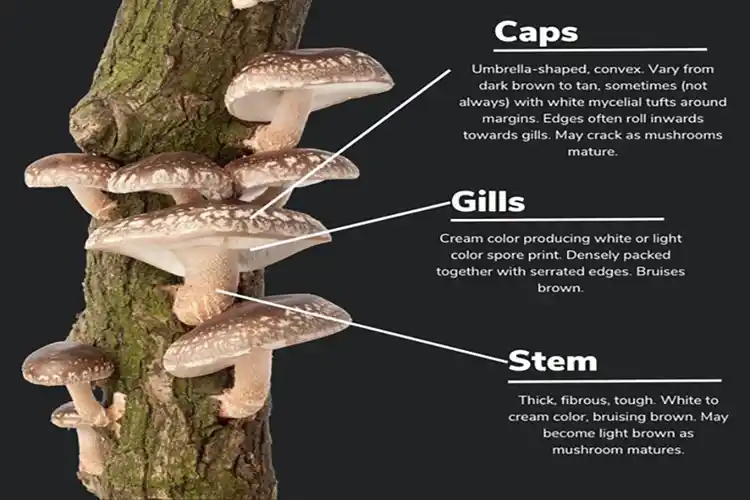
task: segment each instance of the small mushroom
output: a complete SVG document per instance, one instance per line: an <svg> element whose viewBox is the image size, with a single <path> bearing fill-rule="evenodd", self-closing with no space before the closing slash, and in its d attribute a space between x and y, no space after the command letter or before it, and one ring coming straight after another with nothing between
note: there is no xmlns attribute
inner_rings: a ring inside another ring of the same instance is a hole
<svg viewBox="0 0 750 500"><path fill-rule="evenodd" d="M115 365L102 350L90 345L74 341L59 341L42 347L28 356L23 363L22 372L25 380L36 385L49 386L66 386L77 411L90 425L99 427L108 425L110 420L105 410L95 397L92 388L92 383L109 378L115 372Z"/></svg>
<svg viewBox="0 0 750 500"><path fill-rule="evenodd" d="M311 247L331 241L331 237L320 222L305 214L284 209L264 211L256 214L259 208L237 202L218 202L207 201L195 204L178 205L166 209L142 214L104 224L92 231L85 245L86 249L121 254L144 262L174 275L184 277L184 283L175 290L173 312L183 324L194 326L227 309L233 302L233 298L215 291L219 289L236 292L240 273L261 269ZM302 237L306 238L256 252L252 249L265 244Z"/></svg>
<svg viewBox="0 0 750 500"><path fill-rule="evenodd" d="M261 3L270 3L276 0L232 0L232 4L235 9L239 10L251 8Z"/></svg>
<svg viewBox="0 0 750 500"><path fill-rule="evenodd" d="M347 48L328 48L324 49L302 49L265 53L256 57L233 78L225 93L225 104L230 114L241 120L249 122L271 122L258 128L251 139L245 141L245 145L257 152L278 150L297 147L310 113L348 100L385 92L395 86L391 76L379 62L367 54Z"/></svg>
<svg viewBox="0 0 750 500"><path fill-rule="evenodd" d="M270 389L272 351L332 335L345 329L347 324L351 319L346 311L325 299L309 294L291 294L266 297L265 301L304 311L298 312L255 302L243 302L233 305L229 310L193 329L170 346L163 357L163 364L166 371L179 378L189 378L203 376L234 366L234 386L215 397L221 403L220 416L227 418L250 418L263 407Z"/></svg>
<svg viewBox="0 0 750 500"><path fill-rule="evenodd" d="M120 169L110 177L107 189L114 193L130 193L148 191L170 195L177 204L181 204L202 201L204 196L210 199L219 200L231 197L233 189L231 178L220 166L207 157L191 152L168 152L150 156Z"/></svg>
<svg viewBox="0 0 750 500"><path fill-rule="evenodd" d="M108 186L108 181L117 168L117 163L103 157L82 153L62 153L46 156L28 165L25 171L25 182L28 187L39 188L67 187L81 206L94 218L104 220L111 217L116 207L116 202L103 192Z"/></svg>
<svg viewBox="0 0 750 500"><path fill-rule="evenodd" d="M286 192L284 196L268 208L282 208L291 194L290 188L304 187L330 180L347 180L359 178L359 170L350 160L340 155L334 157L332 153L316 149L307 149L290 149L274 152L259 153L238 158L225 166L225 170L233 178L236 196L242 201L251 202L259 206L264 206ZM328 161L332 156L333 158L321 168L317 169L323 162ZM300 179L305 179L302 183L295 185Z"/></svg>
<svg viewBox="0 0 750 500"><path fill-rule="evenodd" d="M98 476L103 473L105 465L105 442L104 438L97 429L93 427L82 418L78 412L73 402L69 402L58 407L51 415L51 420L52 424L60 428L69 429L75 429L77 434L79 453L79 471L91 475Z"/></svg>

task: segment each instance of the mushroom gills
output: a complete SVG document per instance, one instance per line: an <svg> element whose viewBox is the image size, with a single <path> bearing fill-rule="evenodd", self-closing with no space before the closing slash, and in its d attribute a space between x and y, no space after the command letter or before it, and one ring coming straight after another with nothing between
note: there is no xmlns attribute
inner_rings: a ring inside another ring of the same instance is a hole
<svg viewBox="0 0 750 500"><path fill-rule="evenodd" d="M111 215L117 204L114 200L100 190L95 188L70 185L68 188L78 202L85 211L95 218L100 219L106 219Z"/></svg>
<svg viewBox="0 0 750 500"><path fill-rule="evenodd" d="M183 189L175 188L173 189L166 189L158 190L157 192L167 195L173 198L175 204L179 205L203 201L203 195L198 190L192 189Z"/></svg>

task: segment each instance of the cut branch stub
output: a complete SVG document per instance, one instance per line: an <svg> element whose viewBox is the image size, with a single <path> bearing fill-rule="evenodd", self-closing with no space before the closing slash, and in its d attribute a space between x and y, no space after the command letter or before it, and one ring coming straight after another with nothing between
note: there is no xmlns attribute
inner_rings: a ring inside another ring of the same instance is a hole
<svg viewBox="0 0 750 500"><path fill-rule="evenodd" d="M259 153L238 158L225 166L226 172L232 177L235 189L235 195L241 200L259 206L263 206L291 188L305 187L329 180L351 180L359 178L359 171L355 164L345 157L340 155L333 157L333 153L321 150L308 148L306 149L291 149L274 152ZM289 196L285 196L270 208L282 208ZM328 161L321 169L317 167ZM295 186L302 179L306 180Z"/></svg>
<svg viewBox="0 0 750 500"><path fill-rule="evenodd" d="M308 294L291 294L266 297L264 301L284 307L254 302L244 302L233 305L229 310L197 327L172 344L167 350L163 359L164 368L175 377L188 378L208 375L233 366L235 370L233 387L214 397L221 403L220 416L227 418L250 418L264 405L270 388L272 351L329 336L344 330L351 320L350 315L340 307L322 298Z"/></svg>
<svg viewBox="0 0 750 500"><path fill-rule="evenodd" d="M352 49L340 48L302 49L266 53L256 57L235 76L225 92L225 104L230 114L241 120L249 122L271 122L258 128L252 137L245 144L256 152L272 151L297 147L310 113L353 99L386 92L394 86L392 78L382 65L369 55Z"/></svg>
<svg viewBox="0 0 750 500"><path fill-rule="evenodd" d="M25 380L36 385L49 386L66 386L77 411L86 422L93 426L102 427L110 424L110 420L105 410L95 397L92 388L92 383L109 378L115 372L115 365L102 350L90 345L74 341L59 341L40 348L26 358L22 365L22 372Z"/></svg>
<svg viewBox="0 0 750 500"><path fill-rule="evenodd" d="M177 204L181 204L202 201L203 197L215 200L231 198L233 191L232 179L220 166L209 158L193 152L168 152L150 156L120 169L110 177L107 190L114 193L130 193L150 191L170 195Z"/></svg>
<svg viewBox="0 0 750 500"><path fill-rule="evenodd" d="M103 192L108 189L108 182L117 169L117 164L109 159L98 156L82 153L60 153L44 157L28 165L25 171L25 182L28 187L37 188L46 188L61 187L68 188L79 203L92 217L102 220L112 217L117 203Z"/></svg>
<svg viewBox="0 0 750 500"><path fill-rule="evenodd" d="M256 214L258 208L236 202L206 202L180 205L103 224L92 231L85 245L86 249L122 254L149 264L174 275L184 277L184 283L174 294L173 312L180 321L188 325L197 325L227 309L233 302L232 297L216 292L217 288L236 293L240 273L261 269L313 246L329 242L331 238L322 224L308 215L290 210L270 210ZM270 248L254 251L255 247L288 240L292 241Z"/></svg>

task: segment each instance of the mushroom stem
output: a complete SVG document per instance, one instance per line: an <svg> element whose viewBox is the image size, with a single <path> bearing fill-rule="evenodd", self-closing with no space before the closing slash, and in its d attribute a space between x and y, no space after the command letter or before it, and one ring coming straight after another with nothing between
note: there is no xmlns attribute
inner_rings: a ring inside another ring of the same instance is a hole
<svg viewBox="0 0 750 500"><path fill-rule="evenodd" d="M232 305L234 301L232 297L215 292L218 289L236 293L239 282L239 267L236 253L229 248L206 247L193 247L175 252L185 269L184 284L176 290L173 306L173 313L183 323L190 326L195 326L221 313Z"/></svg>
<svg viewBox="0 0 750 500"><path fill-rule="evenodd" d="M272 201L286 190L286 186L281 187L270 187L252 200L253 205L261 206L261 207ZM291 196L293 190L289 190L283 196L267 208L278 209L283 208Z"/></svg>
<svg viewBox="0 0 750 500"><path fill-rule="evenodd" d="M79 383L75 384L68 384L66 387L70 395L76 410L83 420L93 426L101 427L109 424L109 419L103 406L98 402L93 393L90 383Z"/></svg>
<svg viewBox="0 0 750 500"><path fill-rule="evenodd" d="M190 203L203 201L203 197L199 191L192 189L168 189L163 191L165 195L166 194L172 197L176 205L186 204Z"/></svg>
<svg viewBox="0 0 750 500"><path fill-rule="evenodd" d="M79 471L85 473L98 476L103 473L105 461L104 454L104 446L102 437L93 427L86 425L81 425L76 428L79 451Z"/></svg>
<svg viewBox="0 0 750 500"><path fill-rule="evenodd" d="M288 90L283 92L271 123L258 127L252 138L246 141L246 145L258 152L282 150L296 147L300 140L309 115L312 110L314 92L300 88L299 90Z"/></svg>
<svg viewBox="0 0 750 500"><path fill-rule="evenodd" d="M226 390L220 395L211 397L221 402L220 417L236 419L253 417L264 406L270 391L272 367L272 350L258 349L241 357L236 361L234 369L234 384L232 388Z"/></svg>
<svg viewBox="0 0 750 500"><path fill-rule="evenodd" d="M99 189L79 186L70 186L69 189L82 208L92 216L97 219L104 220L110 218L117 205L117 203Z"/></svg>

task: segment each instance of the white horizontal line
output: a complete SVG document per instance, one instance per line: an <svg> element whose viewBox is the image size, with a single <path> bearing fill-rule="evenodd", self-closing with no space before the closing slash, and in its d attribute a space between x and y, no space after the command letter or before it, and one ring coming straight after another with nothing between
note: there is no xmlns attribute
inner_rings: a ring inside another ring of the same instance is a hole
<svg viewBox="0 0 750 500"><path fill-rule="evenodd" d="M361 324L343 320L296 308L261 299L235 293L220 289L216 289L217 293L282 309L300 313L306 315L319 318L348 326L362 329L414 342L475 357L500 363L507 364L507 360L486 355L442 344L385 330Z"/></svg>
<svg viewBox="0 0 750 500"><path fill-rule="evenodd" d="M684 47L686 48L674 47L672 48L666 47L664 48L550 48L528 49L494 49L493 52L498 53L532 53L555 52L561 53L588 52L605 52L609 53L620 52L707 52L707 47Z"/></svg>
<svg viewBox="0 0 750 500"><path fill-rule="evenodd" d="M593 217L589 218L450 218L451 222L469 223L492 222L660 222L666 219L663 217L612 217L606 218Z"/></svg>
<svg viewBox="0 0 750 500"><path fill-rule="evenodd" d="M723 383L722 379L567 379L552 379L548 380L508 380L508 384L658 384L663 383L667 384L680 383Z"/></svg>

